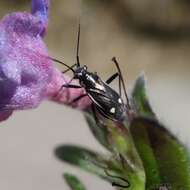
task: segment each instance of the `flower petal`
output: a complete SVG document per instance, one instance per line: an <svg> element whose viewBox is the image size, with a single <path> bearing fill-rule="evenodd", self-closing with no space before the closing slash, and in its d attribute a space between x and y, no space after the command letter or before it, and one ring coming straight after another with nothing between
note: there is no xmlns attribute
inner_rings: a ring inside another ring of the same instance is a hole
<svg viewBox="0 0 190 190"><path fill-rule="evenodd" d="M10 80L15 82L16 84L20 84L21 82L21 67L19 63L16 61L13 60L9 61L2 61L2 62L0 61L1 66L0 68L5 77L10 79Z"/></svg>
<svg viewBox="0 0 190 190"><path fill-rule="evenodd" d="M12 114L12 111L3 111L5 112L0 112L0 122L5 120L9 118Z"/></svg>
<svg viewBox="0 0 190 190"><path fill-rule="evenodd" d="M45 97L46 95L45 93L46 87L51 80L53 69L52 61L44 57L48 55L46 47L40 35L43 29L43 25L39 18L28 13L13 13L6 16L1 20L0 25L0 110L4 110L6 107L6 110L24 109L36 107Z"/></svg>
<svg viewBox="0 0 190 190"><path fill-rule="evenodd" d="M65 104L70 105L73 107L79 108L80 109L84 109L88 107L91 103L91 101L88 97L88 96L83 98L75 103L74 104L70 104L73 100L81 95L85 94L85 90L83 88L79 89L67 88L62 88L62 85L69 83L70 79L71 78L66 75L64 75L57 69L55 69L52 76L52 80L47 87L47 95L49 98L50 99L56 102ZM72 84L79 84L75 81L72 81Z"/></svg>
<svg viewBox="0 0 190 190"><path fill-rule="evenodd" d="M49 0L33 0L32 3L32 14L36 16L41 22L43 26L43 31L42 29L41 35L43 36L48 24L48 15L49 3L50 5Z"/></svg>

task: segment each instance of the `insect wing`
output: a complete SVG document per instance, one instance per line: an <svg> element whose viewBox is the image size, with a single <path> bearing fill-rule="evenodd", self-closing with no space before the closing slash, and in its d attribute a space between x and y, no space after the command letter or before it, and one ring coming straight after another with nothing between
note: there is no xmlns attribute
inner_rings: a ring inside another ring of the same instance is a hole
<svg viewBox="0 0 190 190"><path fill-rule="evenodd" d="M103 114L104 115L111 119L116 120L122 120L125 114L125 106L122 99L121 98L118 93L111 88L106 84L102 82L101 84L104 88L104 90L96 89L98 88L90 89L88 90L88 94L89 96L95 104L98 110L100 110Z"/></svg>

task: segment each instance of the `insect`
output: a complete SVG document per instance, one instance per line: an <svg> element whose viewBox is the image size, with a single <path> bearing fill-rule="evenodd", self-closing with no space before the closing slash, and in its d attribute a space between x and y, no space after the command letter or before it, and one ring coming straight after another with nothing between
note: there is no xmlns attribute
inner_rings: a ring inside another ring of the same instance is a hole
<svg viewBox="0 0 190 190"><path fill-rule="evenodd" d="M78 97L71 102L71 104L87 96L92 100L93 104L93 110L97 110L104 116L109 119L116 121L122 121L125 119L126 115L128 109L130 109L129 100L127 95L123 78L119 65L115 57L113 57L112 61L114 62L118 71L107 79L105 82L98 76L96 72L89 72L87 66L85 65L81 66L79 58L79 54L80 34L80 25L79 23L78 36L77 43L77 47L76 64L69 66L63 62L53 58L50 58L54 61L62 64L68 68L68 69L63 72L64 73L70 70L73 72L73 77L70 82L74 79L80 80L79 81L79 85L74 85L70 83L62 85L62 87L69 88L84 88L86 92L86 94L84 94ZM118 77L119 79L119 93L118 93L112 88L108 85L114 80ZM125 104L121 96L121 85L123 88L124 92L127 103Z"/></svg>

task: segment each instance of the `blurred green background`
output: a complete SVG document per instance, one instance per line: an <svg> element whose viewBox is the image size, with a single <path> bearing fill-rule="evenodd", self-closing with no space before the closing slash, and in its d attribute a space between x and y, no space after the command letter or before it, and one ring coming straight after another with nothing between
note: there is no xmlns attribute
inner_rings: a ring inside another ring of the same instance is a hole
<svg viewBox="0 0 190 190"><path fill-rule="evenodd" d="M189 143L190 133L190 112L189 108L190 102L190 19L190 4L188 0L157 0L153 1L149 0L103 0L52 0L48 30L45 38L49 51L52 56L64 61L71 66L75 62L77 30L80 18L81 25L81 47L80 51L81 63L87 65L90 71L97 71L100 76L105 79L115 72L115 68L111 60L112 56L117 56L126 81L127 88L130 92L135 79L141 72L145 72L147 80L147 88L150 99L154 109L160 119L177 135L186 143ZM62 179L61 174L69 169L79 174L86 183L89 189L111 189L110 185L87 174L56 161L52 152L53 148L58 144L63 143L72 143L84 145L101 151L105 151L97 143L91 135L83 119L82 114L75 110L62 106L53 103L45 102L38 109L19 112L15 113L7 122L1 123L0 134L0 189L7 190L17 189L22 190L28 190L57 189L55 190L68 189ZM8 13L15 11L19 11L30 10L30 0L0 0L0 17ZM60 69L64 68L57 64Z"/></svg>

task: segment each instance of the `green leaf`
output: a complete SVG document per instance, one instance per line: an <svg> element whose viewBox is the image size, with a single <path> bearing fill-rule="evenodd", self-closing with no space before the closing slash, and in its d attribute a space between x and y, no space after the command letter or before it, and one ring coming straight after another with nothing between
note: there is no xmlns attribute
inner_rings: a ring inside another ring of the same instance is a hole
<svg viewBox="0 0 190 190"><path fill-rule="evenodd" d="M156 158L155 157L154 152L151 146L151 144L146 128L142 122L137 119L136 119L131 123L130 130L132 135L137 149L143 163L146 175L146 187L147 189L151 189L154 185L156 187L157 185L161 184L160 174L159 171Z"/></svg>
<svg viewBox="0 0 190 190"><path fill-rule="evenodd" d="M146 172L147 178L147 188L148 190L156 186L159 181L161 185L162 184L167 184L171 185L172 190L178 190L183 189L185 190L190 189L190 160L188 152L184 145L182 143L160 124L155 120L148 119L144 118L137 118L132 122L131 126L131 130L136 146L143 161Z"/></svg>
<svg viewBox="0 0 190 190"><path fill-rule="evenodd" d="M130 189L137 190L143 190L145 185L145 175L144 168L143 168L141 160L137 151L130 133L128 129L118 123L111 122L107 124L107 126L110 131L111 144L114 149L115 149L115 153L118 154L119 153L122 158L121 160L120 158L120 163L124 162L123 163L124 167L124 176L128 176L128 178L132 186Z"/></svg>
<svg viewBox="0 0 190 190"><path fill-rule="evenodd" d="M64 173L64 178L68 185L70 186L71 190L86 190L85 186L83 184L75 175L67 173Z"/></svg>
<svg viewBox="0 0 190 190"><path fill-rule="evenodd" d="M130 185L131 186L127 189L130 190L144 190L144 174L142 178L142 173L141 171L136 173L130 170L128 172L127 170L118 160L108 159L110 160L107 159L103 156L91 151L84 148L74 146L64 145L66 146L57 147L56 152L57 157L61 160L77 166L82 169L97 175L98 176L110 182L111 183L126 185L126 181L128 181Z"/></svg>
<svg viewBox="0 0 190 190"><path fill-rule="evenodd" d="M120 166L122 173L121 173L123 177L129 179L129 180L133 186L132 189L137 189L138 190L140 186L143 189L145 182L145 174L143 166L139 156L137 152L132 138L128 129L128 128L124 126L129 124L127 122L124 124L120 122L114 122L109 119L107 119L103 117L99 117L98 113L97 115L96 115L99 120L99 122L95 122L93 116L89 114L90 112L86 115L88 122L89 126L95 136L101 144L102 144L111 151L114 157L113 159L117 160Z"/></svg>
<svg viewBox="0 0 190 190"><path fill-rule="evenodd" d="M111 151L113 155L122 155L125 160L126 160L127 164L126 166L130 168L128 169L135 168L134 167L138 169L143 170L141 161L134 145L134 143L129 131L125 126L126 125L120 122L114 122L109 119L105 118L97 118L100 119L98 123L96 123L94 117L90 114L89 110L88 113L85 113L85 116L89 125L89 127L94 135L98 141Z"/></svg>
<svg viewBox="0 0 190 190"><path fill-rule="evenodd" d="M109 133L107 129L108 128L102 127L98 125L97 124L92 114L91 112L91 114L88 112L84 112L84 115L90 129L92 133L99 143L105 147L107 149L111 151L112 149L112 147L110 143L109 142Z"/></svg>
<svg viewBox="0 0 190 190"><path fill-rule="evenodd" d="M106 179L106 180L110 181L110 179L107 175L105 171L105 169L115 172L116 175L118 171L120 173L119 167L118 167L116 161L115 163L111 160L107 160L106 157L95 152L89 150L85 148L69 145L64 145L57 148L56 147L55 153L57 157L61 160L69 163L73 165L77 166L82 169L97 175L102 178Z"/></svg>
<svg viewBox="0 0 190 190"><path fill-rule="evenodd" d="M144 75L140 75L137 79L132 93L132 97L134 102L135 108L136 108L139 115L142 116L153 117L154 119L155 115L149 103L146 92L145 81Z"/></svg>

